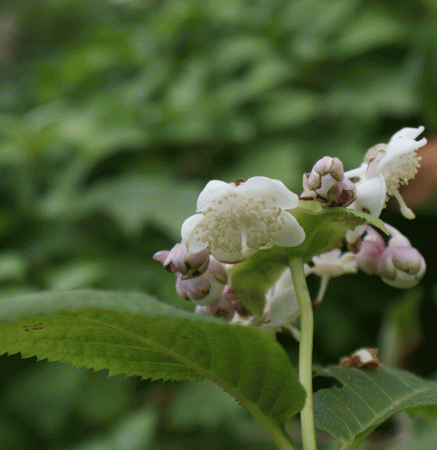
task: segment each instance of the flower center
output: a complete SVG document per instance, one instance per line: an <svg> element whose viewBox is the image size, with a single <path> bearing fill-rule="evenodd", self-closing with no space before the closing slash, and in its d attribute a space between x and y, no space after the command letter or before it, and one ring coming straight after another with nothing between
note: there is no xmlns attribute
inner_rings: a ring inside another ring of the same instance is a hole
<svg viewBox="0 0 437 450"><path fill-rule="evenodd" d="M421 157L417 155L415 150L398 157L389 162L383 172L385 178L387 189L387 196L393 196L400 186L408 184L409 180L414 178L420 166Z"/></svg>
<svg viewBox="0 0 437 450"><path fill-rule="evenodd" d="M272 242L285 220L280 216L282 212L282 208L274 206L275 199L262 196L233 192L222 197L212 201L208 208L203 212L203 218L194 231L197 241L207 242L210 249L218 249L225 252L240 252L247 256L251 253L252 249L256 250L265 245Z"/></svg>

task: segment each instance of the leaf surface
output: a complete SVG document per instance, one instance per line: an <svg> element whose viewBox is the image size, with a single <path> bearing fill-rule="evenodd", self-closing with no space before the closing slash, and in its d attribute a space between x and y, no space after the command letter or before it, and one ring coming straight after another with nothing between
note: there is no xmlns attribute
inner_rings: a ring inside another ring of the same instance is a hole
<svg viewBox="0 0 437 450"><path fill-rule="evenodd" d="M339 441L341 450L356 449L375 428L395 413L406 410L413 410L418 407L437 404L437 382L426 380L408 372L388 367L381 367L374 369L363 369L348 367L335 366L317 370L318 375L332 377L341 383L342 387L333 387L317 391L314 395L314 402L316 427L329 433Z"/></svg>
<svg viewBox="0 0 437 450"><path fill-rule="evenodd" d="M260 329L227 323L211 317L193 314L165 304L141 294L84 290L48 292L25 296L2 302L0 312L0 354L21 352L23 357L37 356L40 360L45 358L97 370L109 368L110 375L123 374L163 380L210 379L232 395L261 421L268 421L280 426L292 415L297 413L303 406L305 394L282 347Z"/></svg>

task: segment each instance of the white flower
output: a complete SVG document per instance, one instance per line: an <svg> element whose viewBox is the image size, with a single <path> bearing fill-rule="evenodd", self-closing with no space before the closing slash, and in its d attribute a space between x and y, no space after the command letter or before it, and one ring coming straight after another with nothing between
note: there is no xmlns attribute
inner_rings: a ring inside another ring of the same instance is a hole
<svg viewBox="0 0 437 450"><path fill-rule="evenodd" d="M186 243L188 252L196 253L208 247L212 255L220 261L233 263L243 260L264 246L274 245L286 247L291 247L301 244L305 238L305 232L298 222L287 210L297 207L298 203L298 196L287 189L281 181L259 176L250 178L246 182L239 180L229 184L222 181L214 180L210 181L199 195L197 203L197 214L190 217L183 223L181 231L182 238Z"/></svg>
<svg viewBox="0 0 437 450"><path fill-rule="evenodd" d="M342 254L340 249L334 249L330 251L312 258L311 265L305 265L305 275L315 274L321 277L321 280L318 294L314 303L317 308L322 301L326 291L329 282L331 278L340 276L346 274L357 273L357 265L354 254L350 252L346 252Z"/></svg>
<svg viewBox="0 0 437 450"><path fill-rule="evenodd" d="M416 128L403 128L392 136L387 145L379 144L370 149L366 155L365 162L357 169L345 173L345 177L359 177L357 184L357 197L351 208L363 211L378 217L390 196L394 196L400 205L401 213L407 218L412 219L416 216L406 205L399 192L400 186L405 184L416 175L420 160L415 151L428 142L424 137L418 141L414 140L424 131L424 126Z"/></svg>

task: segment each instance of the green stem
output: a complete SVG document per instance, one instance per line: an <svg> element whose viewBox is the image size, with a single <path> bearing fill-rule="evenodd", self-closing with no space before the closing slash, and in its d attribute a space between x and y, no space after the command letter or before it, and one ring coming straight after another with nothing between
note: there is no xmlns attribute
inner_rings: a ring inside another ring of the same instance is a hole
<svg viewBox="0 0 437 450"><path fill-rule="evenodd" d="M264 418L260 419L257 415L255 416L268 434L276 446L278 450L296 450L287 434L283 429L279 427L269 420Z"/></svg>
<svg viewBox="0 0 437 450"><path fill-rule="evenodd" d="M295 257L290 259L290 269L296 295L299 303L301 323L299 357L299 380L305 390L307 395L304 407L301 412L302 437L304 450L317 450L315 434L312 379L312 363L313 333L314 325L312 304L308 289L304 272L304 264L302 258Z"/></svg>

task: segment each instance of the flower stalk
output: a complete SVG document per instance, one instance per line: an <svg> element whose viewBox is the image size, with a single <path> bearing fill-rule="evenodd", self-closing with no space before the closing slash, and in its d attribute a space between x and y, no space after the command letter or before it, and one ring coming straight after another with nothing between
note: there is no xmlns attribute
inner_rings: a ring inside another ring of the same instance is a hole
<svg viewBox="0 0 437 450"><path fill-rule="evenodd" d="M305 390L307 395L304 407L301 412L301 422L303 446L304 450L317 450L315 431L313 398L312 377L312 359L314 322L312 305L305 277L303 260L298 257L290 259L290 269L292 278L300 309L301 323L300 337L299 360L299 380Z"/></svg>

